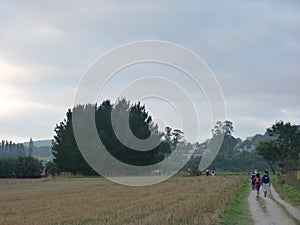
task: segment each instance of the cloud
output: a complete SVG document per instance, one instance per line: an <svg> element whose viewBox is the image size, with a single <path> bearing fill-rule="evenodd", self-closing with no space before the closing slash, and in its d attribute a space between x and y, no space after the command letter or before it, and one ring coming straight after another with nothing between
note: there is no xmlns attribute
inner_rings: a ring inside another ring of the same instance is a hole
<svg viewBox="0 0 300 225"><path fill-rule="evenodd" d="M0 59L0 83L16 82L17 83L27 81L31 81L38 78L38 76L33 70L33 69L28 66L15 64L11 62L6 61L2 59Z"/></svg>
<svg viewBox="0 0 300 225"><path fill-rule="evenodd" d="M15 131L19 137L32 135L36 139L52 132L53 125L63 119L66 109L71 107L80 80L87 67L98 57L112 48L125 43L145 39L159 39L176 42L191 49L202 57L215 73L223 90L227 106L228 116L236 125L236 135L246 136L250 133L261 132L266 125L277 119L294 120L297 124L297 115L300 110L298 85L300 81L299 71L300 45L300 16L299 11L300 5L298 1L229 1L189 1L135 1L126 2L116 1L89 1L85 2L61 1L54 3L28 1L24 2L1 2L0 13L0 86L1 90L0 101L0 117L2 121L17 121L27 129L18 129L15 125L10 128L0 128L2 135L9 134L12 138ZM111 88L119 87L125 81L120 79ZM32 124L31 128L24 119L24 115ZM106 96L110 96L112 90L107 90ZM41 115L47 116L46 123ZM155 111L160 109L150 107Z"/></svg>
<svg viewBox="0 0 300 225"><path fill-rule="evenodd" d="M15 138L12 140L19 141L28 141L30 137L37 139L45 139L52 138L54 133L53 131L56 124L63 120L65 110L53 105L43 105L36 103L26 103L14 102L10 104L19 104L17 105L9 105L6 112L11 112L10 116L1 114L0 119L1 126L0 131L0 139L6 139Z"/></svg>

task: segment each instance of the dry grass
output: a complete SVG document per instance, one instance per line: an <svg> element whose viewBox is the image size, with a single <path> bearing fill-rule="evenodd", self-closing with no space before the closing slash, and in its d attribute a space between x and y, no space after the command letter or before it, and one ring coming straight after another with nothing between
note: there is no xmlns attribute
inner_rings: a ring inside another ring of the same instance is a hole
<svg viewBox="0 0 300 225"><path fill-rule="evenodd" d="M232 194L238 186L243 183L241 177L175 177L157 185L142 187L129 187L115 184L100 178L70 178L39 180L0 180L0 224L100 224L211 224L217 222L221 214L228 204Z"/></svg>

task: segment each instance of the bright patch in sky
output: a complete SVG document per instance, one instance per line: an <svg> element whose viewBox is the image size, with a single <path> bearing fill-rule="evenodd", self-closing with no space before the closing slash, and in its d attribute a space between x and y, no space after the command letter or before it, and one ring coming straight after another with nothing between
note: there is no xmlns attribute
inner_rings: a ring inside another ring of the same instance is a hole
<svg viewBox="0 0 300 225"><path fill-rule="evenodd" d="M215 74L223 91L227 110L227 118L233 122L235 130L234 135L242 138L263 132L277 120L289 121L295 124L300 124L300 87L299 65L300 53L300 6L299 1L202 1L152 1L142 0L129 2L113 1L92 1L78 2L60 1L56 4L52 2L24 2L4 1L0 2L0 26L1 30L0 45L0 139L11 139L15 141L27 141L31 137L35 140L52 138L55 125L63 120L67 109L72 107L79 82L89 65L109 50L125 43L142 40L162 40L177 43L190 49L202 57ZM166 124L175 128L179 125L175 115L168 118L160 110L166 108L154 102L145 101L146 105L160 124ZM122 78L114 80L106 91L106 97L113 98L111 94L122 89L126 80ZM134 71L127 70L129 76L143 76L147 74L155 75L150 69L141 67ZM204 121L209 116L203 97L199 96L199 108L203 107L200 117ZM203 140L210 132L209 126L203 126ZM166 75L180 83L180 77L172 74ZM154 72L166 73L165 69L158 69ZM183 82L187 87L194 88Z"/></svg>

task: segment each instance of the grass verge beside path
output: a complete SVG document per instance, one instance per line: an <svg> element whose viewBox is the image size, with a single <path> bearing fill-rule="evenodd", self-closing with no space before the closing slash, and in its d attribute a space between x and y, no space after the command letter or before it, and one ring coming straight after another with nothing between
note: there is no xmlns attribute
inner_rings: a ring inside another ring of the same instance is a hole
<svg viewBox="0 0 300 225"><path fill-rule="evenodd" d="M217 170L216 174L219 176L249 176L250 178L251 174L248 172L220 172L222 171L218 172Z"/></svg>
<svg viewBox="0 0 300 225"><path fill-rule="evenodd" d="M221 222L220 220L219 225L237 224L246 225L252 225L255 223L254 222L251 215L247 198L251 190L249 185L249 181L246 181L243 185L239 187L235 193L233 195L230 203L228 208L224 212L221 217Z"/></svg>
<svg viewBox="0 0 300 225"><path fill-rule="evenodd" d="M290 203L295 206L300 206L300 194L298 190L296 188L289 184L289 179L283 176L278 177L280 176L273 175L271 178L271 181L273 186L282 199ZM299 184L300 186L300 182L299 180Z"/></svg>

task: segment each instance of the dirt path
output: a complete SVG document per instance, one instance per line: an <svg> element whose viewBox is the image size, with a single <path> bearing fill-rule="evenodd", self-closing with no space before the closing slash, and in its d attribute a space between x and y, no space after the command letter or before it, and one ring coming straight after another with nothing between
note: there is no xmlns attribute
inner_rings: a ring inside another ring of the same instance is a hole
<svg viewBox="0 0 300 225"><path fill-rule="evenodd" d="M250 195L248 196L248 200L250 208L251 213L253 217L255 225L290 225L294 225L295 223L284 211L278 204L271 199L269 194L269 192L267 197L263 197L263 193L260 193L260 199L263 200L263 205L265 205L265 209L262 209L260 205L256 196L256 191L251 191ZM292 206L281 199L280 198L273 188L271 188L271 193L274 199L275 199L283 205L284 205L288 212L298 219L299 219L300 215L300 211L299 209Z"/></svg>
<svg viewBox="0 0 300 225"><path fill-rule="evenodd" d="M300 221L300 209L299 207L295 207L293 206L289 203L281 199L278 194L271 185L271 192L274 199L275 199L285 207L291 215L293 215L296 219Z"/></svg>

